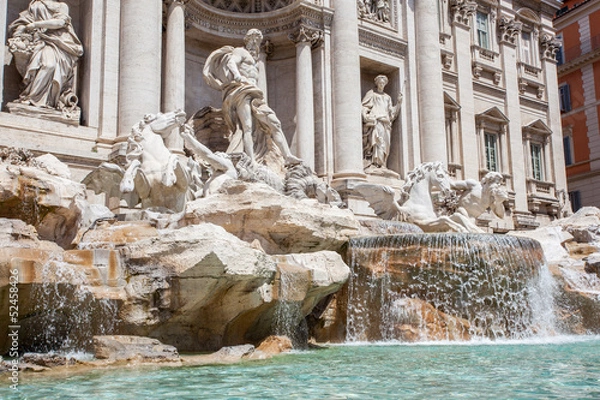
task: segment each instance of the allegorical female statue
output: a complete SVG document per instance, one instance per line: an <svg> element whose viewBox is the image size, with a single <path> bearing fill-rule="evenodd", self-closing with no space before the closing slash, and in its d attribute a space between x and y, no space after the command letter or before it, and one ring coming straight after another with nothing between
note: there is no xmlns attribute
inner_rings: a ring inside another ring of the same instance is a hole
<svg viewBox="0 0 600 400"><path fill-rule="evenodd" d="M394 105L390 96L383 91L388 82L388 78L384 75L378 75L374 80L376 87L366 93L362 101L363 135L364 158L372 165L376 167L387 167L387 161L390 150L391 134L392 124L399 114L403 95L399 93L396 106Z"/></svg>
<svg viewBox="0 0 600 400"><path fill-rule="evenodd" d="M62 112L73 110L76 106L77 98L73 92L74 70L78 60L83 55L83 46L74 31L71 21L67 4L61 1L45 0L32 0L29 5L9 27L9 49L15 58L16 66L23 78L24 89L15 102L42 109L56 109Z"/></svg>

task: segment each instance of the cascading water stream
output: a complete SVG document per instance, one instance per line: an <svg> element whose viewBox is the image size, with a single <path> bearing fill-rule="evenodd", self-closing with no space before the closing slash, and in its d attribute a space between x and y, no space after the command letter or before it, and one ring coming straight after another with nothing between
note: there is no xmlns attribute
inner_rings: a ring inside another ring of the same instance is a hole
<svg viewBox="0 0 600 400"><path fill-rule="evenodd" d="M41 283L32 286L30 294L33 310L21 323L25 331L34 338L26 342L38 344L36 348L24 349L25 351L48 352L46 351L77 352L89 350L93 335L111 334L117 321L117 308L115 303L106 299L96 299L87 284L90 279L83 270L76 268L60 259L52 258L41 267L39 280Z"/></svg>
<svg viewBox="0 0 600 400"><path fill-rule="evenodd" d="M291 339L294 343L302 343L300 336L304 333L305 327L298 326L304 321L301 308L301 301L303 297L300 295L296 295L296 289L303 285L301 275L288 271L284 269L280 269L278 293L278 298L274 316L272 329L274 334L280 336L286 336Z"/></svg>
<svg viewBox="0 0 600 400"><path fill-rule="evenodd" d="M352 271L348 286L346 341L403 340L413 341L430 340L466 340L474 338L514 339L555 333L557 329L554 313L554 281L545 264L540 244L533 240L502 235L478 234L406 234L352 239L349 246L348 261Z"/></svg>

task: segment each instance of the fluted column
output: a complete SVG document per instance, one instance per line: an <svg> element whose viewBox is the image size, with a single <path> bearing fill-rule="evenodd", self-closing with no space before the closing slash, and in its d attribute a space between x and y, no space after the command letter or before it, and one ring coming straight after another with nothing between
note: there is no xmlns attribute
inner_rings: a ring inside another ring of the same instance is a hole
<svg viewBox="0 0 600 400"><path fill-rule="evenodd" d="M163 111L168 112L178 109L185 110L185 5L188 0L166 0L167 7L166 36L164 67ZM176 129L166 138L165 143L170 150L175 151L183 151L183 140Z"/></svg>
<svg viewBox="0 0 600 400"><path fill-rule="evenodd" d="M356 1L347 0L335 0L332 27L332 44L333 82L334 104L333 110L334 130L334 172L333 179L365 179L363 167L361 105L360 74L360 63L358 49L359 44Z"/></svg>
<svg viewBox="0 0 600 400"><path fill-rule="evenodd" d="M121 0L121 33L120 56L119 97L119 136L128 136L132 126L148 113L156 113L160 111L161 99L161 54L162 32L162 0Z"/></svg>
<svg viewBox="0 0 600 400"><path fill-rule="evenodd" d="M439 43L438 10L437 0L415 0L415 20L417 55L417 90L418 96L422 162L441 161L447 164L447 156L444 124L445 126L445 121L440 49Z"/></svg>
<svg viewBox="0 0 600 400"><path fill-rule="evenodd" d="M290 35L290 39L296 44L296 131L298 147L297 148L297 156L303 160L314 171L315 163L314 111L314 98L312 64L312 45L320 39L322 35L319 31L309 29L301 27L298 31Z"/></svg>

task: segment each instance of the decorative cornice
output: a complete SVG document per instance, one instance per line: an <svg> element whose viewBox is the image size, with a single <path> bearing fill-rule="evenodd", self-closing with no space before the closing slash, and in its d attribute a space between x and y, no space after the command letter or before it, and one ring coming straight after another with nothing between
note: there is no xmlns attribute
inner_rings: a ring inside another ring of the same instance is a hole
<svg viewBox="0 0 600 400"><path fill-rule="evenodd" d="M516 45L516 41L518 36L522 30L523 23L512 18L505 16L501 16L498 22L498 28L500 32L500 43L508 44L512 45Z"/></svg>
<svg viewBox="0 0 600 400"><path fill-rule="evenodd" d="M450 0L450 9L452 16L453 23L459 24L465 27L470 27L469 22L470 17L474 14L477 9L477 4L475 1L467 0Z"/></svg>
<svg viewBox="0 0 600 400"><path fill-rule="evenodd" d="M278 36L281 40L302 26L312 29L325 31L330 29L333 17L333 10L305 2L300 2L294 5L288 6L272 12L258 14L229 12L213 8L199 1L190 1L186 8L186 19L188 24L202 31L232 38L241 39L249 29L260 27L264 35L268 35L274 39Z"/></svg>
<svg viewBox="0 0 600 400"><path fill-rule="evenodd" d="M406 42L399 39L394 38L375 33L367 29L359 28L359 42L361 46L368 48L374 49L393 56L404 59L406 57L407 47L408 46Z"/></svg>

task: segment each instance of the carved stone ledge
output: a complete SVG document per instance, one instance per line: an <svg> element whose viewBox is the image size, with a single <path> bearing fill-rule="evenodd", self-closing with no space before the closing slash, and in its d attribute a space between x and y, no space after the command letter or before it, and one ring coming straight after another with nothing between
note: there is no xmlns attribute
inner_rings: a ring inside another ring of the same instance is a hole
<svg viewBox="0 0 600 400"><path fill-rule="evenodd" d="M81 111L79 107L77 107L69 111L62 111L55 109L34 107L29 105L17 102L10 102L5 105L6 107L11 114L13 114L59 122L79 127L81 115Z"/></svg>
<svg viewBox="0 0 600 400"><path fill-rule="evenodd" d="M404 59L406 57L407 49L407 43L401 40L375 33L367 29L359 28L359 42L361 46L368 48L374 49L393 56Z"/></svg>

